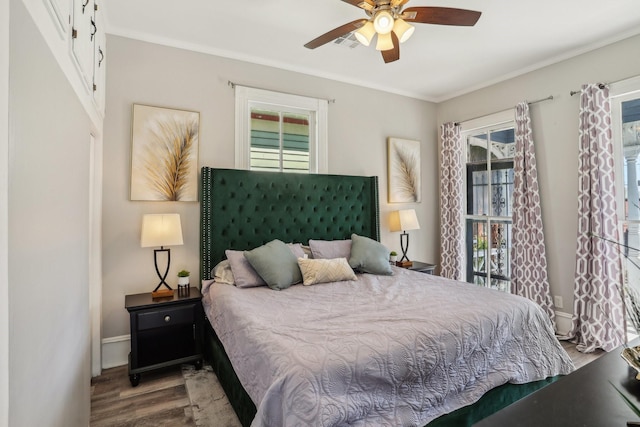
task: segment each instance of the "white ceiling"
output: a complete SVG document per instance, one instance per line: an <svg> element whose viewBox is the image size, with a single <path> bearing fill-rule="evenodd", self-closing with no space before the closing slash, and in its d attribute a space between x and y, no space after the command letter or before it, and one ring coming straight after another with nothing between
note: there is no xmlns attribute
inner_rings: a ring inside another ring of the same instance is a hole
<svg viewBox="0 0 640 427"><path fill-rule="evenodd" d="M373 46L352 48L331 43L310 51L303 47L305 43L330 30L350 21L366 17L364 11L340 0L236 0L225 2L217 0L109 0L104 8L108 33L199 51L305 73L431 101L439 102L640 33L640 1L632 0L540 0L527 2L514 0L412 0L404 7L427 6L441 6L477 10L483 13L475 27L459 27L417 24L414 36L400 47L400 60L386 65Z"/></svg>

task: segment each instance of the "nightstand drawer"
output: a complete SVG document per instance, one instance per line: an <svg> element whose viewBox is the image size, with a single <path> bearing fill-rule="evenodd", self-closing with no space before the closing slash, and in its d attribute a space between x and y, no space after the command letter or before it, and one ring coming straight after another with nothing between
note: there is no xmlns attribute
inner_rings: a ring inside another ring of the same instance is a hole
<svg viewBox="0 0 640 427"><path fill-rule="evenodd" d="M194 323L195 304L171 308L164 308L156 310L142 312L138 314L138 331L181 324L190 324Z"/></svg>

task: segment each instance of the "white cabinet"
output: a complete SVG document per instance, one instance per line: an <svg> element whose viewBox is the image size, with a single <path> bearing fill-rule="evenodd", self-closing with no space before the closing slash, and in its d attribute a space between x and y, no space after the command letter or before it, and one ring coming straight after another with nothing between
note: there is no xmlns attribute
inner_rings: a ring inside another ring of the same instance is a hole
<svg viewBox="0 0 640 427"><path fill-rule="evenodd" d="M101 0L23 0L22 2L44 39L46 43L90 119L96 132L101 133L104 119L105 63L106 63L105 32L102 16L104 12L98 6L108 2Z"/></svg>
<svg viewBox="0 0 640 427"><path fill-rule="evenodd" d="M104 114L105 108L105 96L106 74L106 35L103 14L100 12L98 4L96 2L95 20L97 27L97 31L95 36L94 55L93 82L92 86L94 99L101 114Z"/></svg>
<svg viewBox="0 0 640 427"><path fill-rule="evenodd" d="M72 53L80 69L81 74L87 87L90 88L93 82L94 50L94 40L96 31L96 27L94 15L94 7L93 0L74 0L73 9L72 40Z"/></svg>
<svg viewBox="0 0 640 427"><path fill-rule="evenodd" d="M71 14L71 0L45 0L48 10L51 16L58 31L63 39L66 39L66 35L68 32L69 22L69 18Z"/></svg>
<svg viewBox="0 0 640 427"><path fill-rule="evenodd" d="M104 91L105 81L106 37L102 14L98 2L94 0L73 0L73 7L71 51L84 83L95 103L100 113L104 115Z"/></svg>

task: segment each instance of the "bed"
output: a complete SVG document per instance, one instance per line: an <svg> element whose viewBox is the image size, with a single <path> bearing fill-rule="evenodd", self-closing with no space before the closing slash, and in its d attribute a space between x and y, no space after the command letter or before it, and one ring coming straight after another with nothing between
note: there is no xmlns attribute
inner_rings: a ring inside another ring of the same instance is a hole
<svg viewBox="0 0 640 427"><path fill-rule="evenodd" d="M392 266L392 275L358 274L354 279L305 286L297 284L279 292L265 286L248 289L212 281L212 270L225 256L225 250L249 251L275 239L293 243L305 243L312 239L330 242L354 238L353 242L379 241L378 178L329 175L300 175L205 168L201 172L201 269L203 304L208 317L205 340L206 354L242 424L246 426L434 425L469 425L574 369L570 359L555 338L549 321L538 306L522 298Z"/></svg>

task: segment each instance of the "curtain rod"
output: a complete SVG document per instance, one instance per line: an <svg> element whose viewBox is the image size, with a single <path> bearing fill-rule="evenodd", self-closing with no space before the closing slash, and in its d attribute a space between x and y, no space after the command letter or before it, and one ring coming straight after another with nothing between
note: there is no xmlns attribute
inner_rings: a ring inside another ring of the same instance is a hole
<svg viewBox="0 0 640 427"><path fill-rule="evenodd" d="M600 89L603 89L611 83L599 83L597 84ZM574 95L582 93L581 92L581 90L577 90L573 91L573 90L569 92L570 94L570 96L574 96Z"/></svg>
<svg viewBox="0 0 640 427"><path fill-rule="evenodd" d="M269 90L263 88L252 86L240 84L233 82L229 80L228 82L228 86L229 86L233 89L237 86L246 87L246 88L262 90ZM314 97L309 97L327 101L329 103L335 103L336 101L334 97L334 99L330 99ZM288 95L300 96L304 96L306 95L294 94L296 93L277 91L273 91L275 92L282 93Z"/></svg>
<svg viewBox="0 0 640 427"><path fill-rule="evenodd" d="M527 104L530 105L542 102L549 100L553 100L554 99L553 95L548 96L548 97L532 101L527 101ZM454 125L459 126L461 123L466 122L484 117L491 114L496 114L494 113L489 113L484 115L475 117L458 122L454 122ZM501 112L505 111L509 111L507 110L502 110Z"/></svg>
<svg viewBox="0 0 640 427"><path fill-rule="evenodd" d="M637 77L638 76L630 76L632 77L628 77L611 82L605 83L597 83L600 89L602 89L607 86L621 82ZM581 91L581 90L573 90L569 92L571 97L582 92Z"/></svg>

